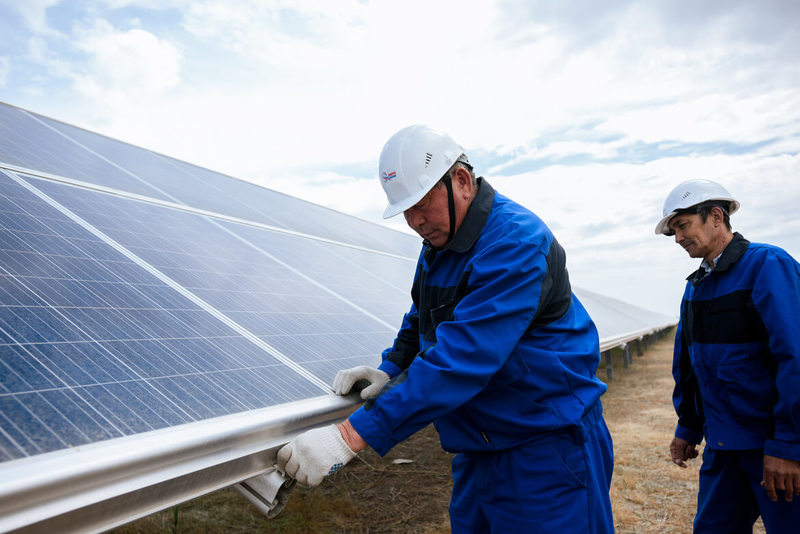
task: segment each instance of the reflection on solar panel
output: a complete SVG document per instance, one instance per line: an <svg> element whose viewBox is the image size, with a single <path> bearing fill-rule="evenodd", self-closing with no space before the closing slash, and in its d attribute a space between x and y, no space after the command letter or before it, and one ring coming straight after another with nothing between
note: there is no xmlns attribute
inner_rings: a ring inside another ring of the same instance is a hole
<svg viewBox="0 0 800 534"><path fill-rule="evenodd" d="M272 461L259 451L283 442L303 425L324 422L318 403L307 409L303 401L328 396L328 385L339 368L378 363L381 350L390 344L405 310L419 244L416 238L0 103L0 471L0 530L19 527L60 514L69 525L71 510L90 507L101 497L86 497L86 502L60 502L58 510L32 512L34 499L43 509L62 496L46 482L22 483L19 472L53 479L55 469L79 458L109 456L99 445L107 441L117 454L132 456L163 441L185 439L167 431L183 427L182 436L213 436L200 444L186 444L183 459L199 457L196 449L226 454L160 477L154 474L168 464L184 466L171 449L151 460L146 481L111 490L103 485L103 494L122 497L168 479L184 481L169 488L168 497L85 524L105 528L137 515L255 475ZM586 304L606 338L644 334L669 323L669 318L630 312L623 305L586 292ZM249 422L259 420L266 407L281 418L256 433L235 415L247 412ZM213 482L198 490L185 479L201 468ZM113 481L134 479L143 469L138 463ZM326 400L327 417L340 417L341 406ZM224 475L208 475L218 465L227 465ZM114 464L97 469L99 473L121 468Z"/></svg>

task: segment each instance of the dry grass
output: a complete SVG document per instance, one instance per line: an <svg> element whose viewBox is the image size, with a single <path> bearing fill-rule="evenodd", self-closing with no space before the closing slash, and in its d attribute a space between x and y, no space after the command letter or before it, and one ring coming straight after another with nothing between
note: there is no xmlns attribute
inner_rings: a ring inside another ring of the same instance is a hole
<svg viewBox="0 0 800 534"><path fill-rule="evenodd" d="M696 508L697 483L700 458L691 461L688 468L682 469L671 462L668 449L677 419L670 399L674 384L671 373L673 335L667 335L650 347L643 357L633 356L633 366L622 370L621 352L615 359L615 377L603 399L606 420L614 440L615 464L611 495L617 534L659 534L691 532ZM754 533L764 533L763 525L758 521Z"/></svg>
<svg viewBox="0 0 800 534"><path fill-rule="evenodd" d="M224 490L195 500L173 509L149 516L117 530L121 533L181 532L186 533L238 532L323 533L410 533L437 534L450 532L447 511L451 484L449 467L451 456L440 449L435 431L429 427L396 447L384 459L367 450L341 471L313 490L295 489L286 508L275 520L266 520L233 490ZM696 505L698 458L686 470L675 466L669 459L668 448L676 418L671 403L672 382L671 373L672 337L667 336L650 347L643 357L633 356L633 366L623 370L621 351L614 354L615 378L603 399L606 420L614 439L615 465L611 494L617 532L621 534L659 534L691 532ZM412 459L413 463L396 465L391 463L396 458ZM765 532L759 521L754 532ZM602 366L599 375L605 374Z"/></svg>

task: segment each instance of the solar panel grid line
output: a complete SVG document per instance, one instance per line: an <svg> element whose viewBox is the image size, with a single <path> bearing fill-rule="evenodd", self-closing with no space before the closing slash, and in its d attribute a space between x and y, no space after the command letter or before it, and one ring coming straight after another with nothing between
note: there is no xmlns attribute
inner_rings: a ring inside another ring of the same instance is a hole
<svg viewBox="0 0 800 534"><path fill-rule="evenodd" d="M180 204L185 204L181 200L156 186L149 181L112 160L100 154L95 150L76 139L74 135L70 135L53 126L48 122L53 122L71 130L73 134L79 132L93 136L98 134L48 118L44 120L36 115L20 108L14 108L19 112L25 115L39 124L91 154L150 188ZM176 171L188 176L197 181L197 176L191 174L183 167L188 165L209 172L214 172L195 165L177 160L137 146L126 143L118 142L120 146L129 147L135 150L139 150L153 156L160 161L168 165ZM217 194L228 196L226 191L204 181L207 186L212 187ZM269 215L265 216L276 224L281 225L281 221ZM224 175L219 175L234 180L238 180L237 178Z"/></svg>
<svg viewBox="0 0 800 534"><path fill-rule="evenodd" d="M394 282L393 277L386 276L386 273L366 268L361 262L357 262L343 254L343 251L335 247L326 248L326 252L336 257L337 262L344 263L361 275L378 281L384 286L389 288L399 295L407 298L409 294L409 287L400 285ZM417 262L415 259L402 256L393 256L399 259L406 261L410 267ZM352 250L357 250L372 253L372 250L358 249L354 247L347 247L347 251ZM413 272L411 269L404 269L404 273ZM239 238L248 238L232 232Z"/></svg>
<svg viewBox="0 0 800 534"><path fill-rule="evenodd" d="M116 189L75 179L69 178L0 161L0 168L13 172L32 176L85 189L104 193L120 197L209 217L216 219L288 235L322 242L407 261L414 264L417 259L408 256L327 238L286 228L271 225L198 208L182 203L174 202Z"/></svg>
<svg viewBox="0 0 800 534"><path fill-rule="evenodd" d="M111 384L120 384L120 381L95 383L90 385L69 384L63 377L68 376L68 372L56 365L48 358L43 358L36 354L30 347L20 342L0 327L1 331L15 343L19 350L23 351L42 368L52 375L59 382L48 388L34 387L28 392L24 391L16 391L6 394L0 394L0 401L6 396L19 403L25 410L64 446L70 446L70 443L65 442L58 433L53 430L50 425L44 422L24 403L20 401L20 397L26 395L34 399L55 391L68 391L80 399L82 403L73 403L78 410L94 421L109 426L120 436L135 430L115 417L110 417L100 411L96 405L90 401L83 392L98 387L103 388ZM56 405L44 399L53 413L59 414L66 423L75 428L83 435L83 430L77 429L72 420L76 413L69 417ZM178 405L155 388L152 388L154 393L161 396L176 409L182 411L186 417L190 416ZM121 404L124 402L112 391L108 393L112 399ZM139 417L144 427L148 429L154 428L146 419ZM154 411L145 410L166 423L170 422ZM98 343L100 350L116 359L115 355ZM137 377L140 382L151 386L150 379L143 377ZM85 406L92 410L93 414L86 412ZM94 372L94 378L97 378L98 372ZM4 366L8 367L8 362L3 362ZM42 450L37 444L35 449Z"/></svg>
<svg viewBox="0 0 800 534"><path fill-rule="evenodd" d="M0 436L18 452L13 456L20 455L24 455L25 448L18 443L16 439L7 432L4 428L4 426L8 425L16 427L17 426L0 411L0 417L6 422L2 425L0 425ZM12 451L0 440L0 452L6 457L12 457Z"/></svg>
<svg viewBox="0 0 800 534"><path fill-rule="evenodd" d="M11 401L17 403L34 420L51 434L52 438L59 442L64 447L72 446L70 442L63 439L72 434L82 441L91 441L91 438L79 427L75 423L72 418L66 417L57 404L52 402L40 392L37 391L31 395L28 404L21 402L19 394L12 397ZM34 407L45 405L46 410L43 412L56 413L67 424L66 428L61 420L58 420L61 424L58 433L48 421L43 419ZM37 444L37 449L42 450Z"/></svg>
<svg viewBox="0 0 800 534"><path fill-rule="evenodd" d="M147 187L151 188L155 191L179 204L183 204L180 200L140 177L81 143L72 137L53 127L40 119L35 115L25 110L20 110L21 112L40 124L66 139L91 154L129 176L137 180Z"/></svg>
<svg viewBox="0 0 800 534"><path fill-rule="evenodd" d="M199 178L195 175L190 173L185 167L192 166L207 172L215 172L204 168L196 166L190 163L181 161L152 151L148 151L161 161L172 168L184 175L195 180ZM206 180L202 180L217 194L222 195L235 201L241 200L231 196L225 189L217 187L212 183ZM282 228L290 231L289 226L283 223L278 219L266 213L260 214L273 223L269 226L275 225L275 228ZM238 178L226 175L221 175L230 179L244 182L250 184L250 182L246 182Z"/></svg>
<svg viewBox="0 0 800 534"><path fill-rule="evenodd" d="M110 384L119 384L127 382L133 382L135 377L133 377L129 380L120 380L112 382L101 382L97 384L92 384L92 387L97 386L106 386ZM105 371L99 366L96 371L91 371L89 374L97 381L98 375L105 374ZM148 381L155 381L169 379L169 377L159 376L151 376L145 380ZM239 403L238 409L243 410L252 408L253 404L246 404L240 401ZM70 371L60 368L60 376L70 375ZM48 391L49 388L38 387L33 389L40 391ZM93 364L92 359L84 360L84 366L88 364ZM162 355L170 350L163 348L158 352ZM238 369L226 369L225 372L236 372ZM187 391L186 397L191 398L195 396ZM168 387L164 392L168 395L171 393ZM101 349L105 350L108 343L104 343ZM186 362L187 366L193 366L193 362ZM26 393L23 391L16 391L17 394ZM154 359L158 356L154 354L150 357ZM28 350L32 347L29 345L24 349ZM176 389L181 390L186 388L180 387ZM116 354L115 350L108 352ZM142 354L137 356L140 356L139 361L141 361ZM52 347L53 343L47 343ZM120 342L125 340L116 340ZM75 344L71 343L70 346ZM145 351L139 351L146 353ZM132 430L129 427L128 430Z"/></svg>
<svg viewBox="0 0 800 534"><path fill-rule="evenodd" d="M37 448L37 450L41 450L36 443L26 437L24 432L13 420L9 418L0 410L0 422L4 422L0 427L0 434L8 443L12 448L4 445L0 447L0 451L7 457L24 457L28 456L27 450L31 448ZM13 428L17 435L24 438L27 443L27 447L21 443L13 436L5 430L5 427Z"/></svg>
<svg viewBox="0 0 800 534"><path fill-rule="evenodd" d="M101 367L100 370L90 373L96 378L99 373L104 373L104 371ZM121 337L112 333L107 337L119 339ZM91 319L85 318L81 323L92 323ZM96 321L93 331L103 330L98 327ZM61 375L69 375L69 373L64 371L64 369L58 369L61 371ZM142 379L141 375L135 375L130 378ZM53 336L48 334L45 338L52 341ZM45 321L39 321L39 324L43 326L48 323ZM60 313L57 308L53 308L55 313ZM49 302L45 303L51 306L55 303ZM42 312L48 312L48 309L43 309ZM108 321L109 325L113 324L113 321ZM65 317L65 319L72 323L70 319ZM115 365L113 361L111 365ZM188 397L192 397L192 395L188 395ZM247 408L244 405L243 408Z"/></svg>
<svg viewBox="0 0 800 534"><path fill-rule="evenodd" d="M302 377L326 393L331 390L327 384L288 357L224 314L192 292L188 290L98 229L14 173L4 172L16 182L21 185L91 233L176 291L227 326L255 344L290 368Z"/></svg>
<svg viewBox="0 0 800 534"><path fill-rule="evenodd" d="M28 167L94 181L94 177L98 177L134 192L139 192L153 196L158 194L152 188L129 176L75 144L57 132L35 120L22 110L5 105L0 106L0 159Z"/></svg>
<svg viewBox="0 0 800 534"><path fill-rule="evenodd" d="M248 246L299 276L363 314L389 329L393 330L394 326L381 319L365 309L311 277L302 272L244 238L226 228L225 226L219 224L215 221L211 220L211 222L230 235Z"/></svg>
<svg viewBox="0 0 800 534"><path fill-rule="evenodd" d="M22 350L42 368L48 372L56 382L51 382L54 388L58 386L68 389L74 390L74 386L68 383L64 378L66 374L62 369L54 370L51 365L46 362L8 332L0 324L0 331L6 337L16 344L18 350ZM115 424L101 413L95 409L92 403L86 402L86 399L83 399L86 406L92 408L101 419L121 435L123 434ZM14 370L10 368L7 361L2 361L3 365L8 369L14 373ZM32 386L31 390L34 394L42 389L40 388L33 388ZM11 393L0 393L0 398L11 395ZM59 414L61 410L55 409ZM49 427L45 426L48 430L52 431ZM5 274L10 274L4 269ZM69 421L69 417L64 419ZM16 374L22 378L17 372Z"/></svg>

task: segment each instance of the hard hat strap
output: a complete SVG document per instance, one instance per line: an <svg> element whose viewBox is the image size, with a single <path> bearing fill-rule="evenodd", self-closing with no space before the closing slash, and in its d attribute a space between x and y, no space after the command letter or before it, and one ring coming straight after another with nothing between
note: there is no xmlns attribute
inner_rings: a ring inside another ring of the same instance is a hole
<svg viewBox="0 0 800 534"><path fill-rule="evenodd" d="M452 241L455 231L455 209L451 175L450 177L449 173L443 177L443 181L446 187L448 195L449 226L449 234L447 244L448 244Z"/></svg>

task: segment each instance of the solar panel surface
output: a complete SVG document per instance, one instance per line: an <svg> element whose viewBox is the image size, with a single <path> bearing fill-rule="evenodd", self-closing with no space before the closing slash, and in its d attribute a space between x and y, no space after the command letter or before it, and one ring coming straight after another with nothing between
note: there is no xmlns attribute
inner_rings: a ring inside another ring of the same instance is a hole
<svg viewBox="0 0 800 534"><path fill-rule="evenodd" d="M224 215L384 251L415 257L418 252L418 242L408 236L398 237L397 232L234 178L118 141L39 115L0 104L0 162L93 184L150 198L178 203Z"/></svg>
<svg viewBox="0 0 800 534"><path fill-rule="evenodd" d="M132 259L31 191L36 187L4 174L0 183L3 201L0 217L0 332L2 336L0 454L6 460L110 438L324 394L340 359L360 360L378 354L391 330L323 290L306 279L244 245L204 217L114 197L63 185L32 180L65 203L102 224L102 236L113 234L128 244ZM164 221L161 232L148 231L144 221ZM126 202L137 205L122 217L118 216ZM159 216L150 210L169 212Z"/></svg>

